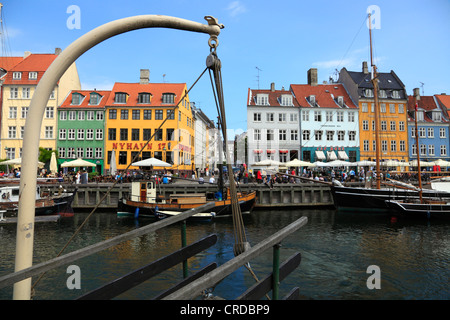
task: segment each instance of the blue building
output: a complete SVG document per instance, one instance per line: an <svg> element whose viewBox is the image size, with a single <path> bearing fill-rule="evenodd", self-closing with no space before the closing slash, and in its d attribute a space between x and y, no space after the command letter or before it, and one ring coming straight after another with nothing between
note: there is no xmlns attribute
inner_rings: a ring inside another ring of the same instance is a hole
<svg viewBox="0 0 450 320"><path fill-rule="evenodd" d="M414 96L408 96L408 124L409 154L410 160L416 160L418 150L420 153L420 160L430 162L439 159L450 160L449 127L449 121L447 113L437 101L436 96L420 96L417 89L415 91L416 100ZM415 109L415 102L417 101L417 109L418 147L416 143L415 133L415 118L416 114Z"/></svg>

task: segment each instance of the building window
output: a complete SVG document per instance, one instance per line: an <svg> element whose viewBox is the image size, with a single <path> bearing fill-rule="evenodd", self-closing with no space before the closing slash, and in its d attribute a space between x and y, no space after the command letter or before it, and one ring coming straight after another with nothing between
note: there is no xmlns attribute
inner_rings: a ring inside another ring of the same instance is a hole
<svg viewBox="0 0 450 320"><path fill-rule="evenodd" d="M59 140L66 140L66 129L59 129Z"/></svg>
<svg viewBox="0 0 450 320"><path fill-rule="evenodd" d="M446 138L446 133L445 128L440 128L439 131L440 138Z"/></svg>
<svg viewBox="0 0 450 320"><path fill-rule="evenodd" d="M338 135L338 141L344 141L345 137L345 131L338 131L337 137Z"/></svg>
<svg viewBox="0 0 450 320"><path fill-rule="evenodd" d="M369 151L369 140L364 140L363 143L363 151Z"/></svg>
<svg viewBox="0 0 450 320"><path fill-rule="evenodd" d="M266 121L269 122L273 122L274 120L274 113L267 113L266 116Z"/></svg>
<svg viewBox="0 0 450 320"><path fill-rule="evenodd" d="M174 120L175 118L175 114L174 110L167 110L167 119L170 120Z"/></svg>
<svg viewBox="0 0 450 320"><path fill-rule="evenodd" d="M326 131L326 140L329 141L333 141L334 137L334 131Z"/></svg>
<svg viewBox="0 0 450 320"><path fill-rule="evenodd" d="M17 99L18 97L18 88L16 87L12 87L10 90L10 99Z"/></svg>
<svg viewBox="0 0 450 320"><path fill-rule="evenodd" d="M387 131L387 121L383 121L385 120L381 121L381 131Z"/></svg>
<svg viewBox="0 0 450 320"><path fill-rule="evenodd" d="M78 120L80 121L84 121L85 119L86 114L85 113L84 111L78 111Z"/></svg>
<svg viewBox="0 0 450 320"><path fill-rule="evenodd" d="M282 95L281 98L281 105L284 106L293 106L293 100L291 95Z"/></svg>
<svg viewBox="0 0 450 320"><path fill-rule="evenodd" d="M75 140L75 129L68 129L68 140Z"/></svg>
<svg viewBox="0 0 450 320"><path fill-rule="evenodd" d="M365 97L373 97L373 90L371 89L365 89L364 94Z"/></svg>
<svg viewBox="0 0 450 320"><path fill-rule="evenodd" d="M84 129L77 129L77 140L84 140Z"/></svg>
<svg viewBox="0 0 450 320"><path fill-rule="evenodd" d="M26 119L29 109L29 107L21 107L21 117L22 119Z"/></svg>
<svg viewBox="0 0 450 320"><path fill-rule="evenodd" d="M396 99L400 99L400 94L398 90L393 90L392 93L392 98Z"/></svg>
<svg viewBox="0 0 450 320"><path fill-rule="evenodd" d="M291 141L298 141L298 130L294 129L295 130L291 130Z"/></svg>
<svg viewBox="0 0 450 320"><path fill-rule="evenodd" d="M121 109L121 120L128 120L128 110L124 109Z"/></svg>
<svg viewBox="0 0 450 320"><path fill-rule="evenodd" d="M66 158L66 149L64 148L58 148L58 152L59 158Z"/></svg>
<svg viewBox="0 0 450 320"><path fill-rule="evenodd" d="M127 151L119 151L118 164L123 165L127 164Z"/></svg>
<svg viewBox="0 0 450 320"><path fill-rule="evenodd" d="M390 130L392 131L396 131L396 122L394 121L390 121Z"/></svg>
<svg viewBox="0 0 450 320"><path fill-rule="evenodd" d="M368 104L366 103L362 103L361 106L361 111L365 113L369 112L368 111Z"/></svg>
<svg viewBox="0 0 450 320"><path fill-rule="evenodd" d="M94 111L87 111L87 115L86 116L87 120L92 121L96 118L95 117Z"/></svg>
<svg viewBox="0 0 450 320"><path fill-rule="evenodd" d="M16 119L17 117L17 107L13 106L14 107L9 107L9 119Z"/></svg>
<svg viewBox="0 0 450 320"><path fill-rule="evenodd" d="M97 148L95 148L95 157L96 159L100 159L103 158L103 149L99 147Z"/></svg>
<svg viewBox="0 0 450 320"><path fill-rule="evenodd" d="M68 114L68 120L76 120L76 111L69 111Z"/></svg>
<svg viewBox="0 0 450 320"><path fill-rule="evenodd" d="M150 102L150 98L151 94L149 93L139 93L138 98L138 103L142 103L149 104Z"/></svg>
<svg viewBox="0 0 450 320"><path fill-rule="evenodd" d="M163 120L163 110L155 110L155 120Z"/></svg>
<svg viewBox="0 0 450 320"><path fill-rule="evenodd" d="M356 141L356 131L349 131L349 141Z"/></svg>
<svg viewBox="0 0 450 320"><path fill-rule="evenodd" d="M388 145L386 140L382 140L384 141L381 141L381 151L383 152L387 152L388 148Z"/></svg>
<svg viewBox="0 0 450 320"><path fill-rule="evenodd" d="M140 120L140 110L136 109L133 109L132 112L132 120Z"/></svg>
<svg viewBox="0 0 450 320"><path fill-rule="evenodd" d="M302 135L303 140L306 141L310 140L310 130L303 130Z"/></svg>
<svg viewBox="0 0 450 320"><path fill-rule="evenodd" d="M45 126L45 138L48 139L53 139L53 126Z"/></svg>
<svg viewBox="0 0 450 320"><path fill-rule="evenodd" d="M96 129L96 140L103 140L103 129Z"/></svg>
<svg viewBox="0 0 450 320"><path fill-rule="evenodd" d="M154 140L157 141L162 141L163 139L163 130L161 129L155 129L155 135Z"/></svg>
<svg viewBox="0 0 450 320"><path fill-rule="evenodd" d="M116 93L115 96L114 102L117 103L126 103L127 98L127 94L125 93Z"/></svg>
<svg viewBox="0 0 450 320"><path fill-rule="evenodd" d="M253 113L253 121L256 122L261 122L261 113Z"/></svg>
<svg viewBox="0 0 450 320"><path fill-rule="evenodd" d="M16 138L16 127L14 126L9 126L8 129L8 138L12 139Z"/></svg>
<svg viewBox="0 0 450 320"><path fill-rule="evenodd" d="M368 131L369 129L369 124L368 120L363 120L362 123L362 128L364 131Z"/></svg>
<svg viewBox="0 0 450 320"><path fill-rule="evenodd" d="M284 113L279 113L279 120L277 121L282 122L286 122L286 114Z"/></svg>
<svg viewBox="0 0 450 320"><path fill-rule="evenodd" d="M440 148L440 152L441 156L447 156L447 149L445 145L441 145Z"/></svg>
<svg viewBox="0 0 450 320"><path fill-rule="evenodd" d="M434 145L428 145L428 155L430 156L434 156L435 154L435 150Z"/></svg>
<svg viewBox="0 0 450 320"><path fill-rule="evenodd" d="M175 94L173 93L164 93L162 96L162 103L167 104L174 104L175 98Z"/></svg>
<svg viewBox="0 0 450 320"><path fill-rule="evenodd" d="M355 122L355 112L348 112L348 122Z"/></svg>
<svg viewBox="0 0 450 320"><path fill-rule="evenodd" d="M322 120L321 115L321 111L314 111L314 121L319 122L323 121Z"/></svg>
<svg viewBox="0 0 450 320"><path fill-rule="evenodd" d="M128 129L124 128L121 128L120 131L120 140L123 141L127 141L128 139Z"/></svg>
<svg viewBox="0 0 450 320"><path fill-rule="evenodd" d="M404 152L406 151L406 144L404 140L401 140L400 143L399 147L399 151Z"/></svg>
<svg viewBox="0 0 450 320"><path fill-rule="evenodd" d="M143 140L146 141L150 140L151 136L151 129L143 129Z"/></svg>
<svg viewBox="0 0 450 320"><path fill-rule="evenodd" d="M99 121L103 121L104 117L104 112L102 111L97 111L96 114L96 120Z"/></svg>
<svg viewBox="0 0 450 320"><path fill-rule="evenodd" d="M397 145L396 140L391 140L391 152L396 152L397 150Z"/></svg>
<svg viewBox="0 0 450 320"><path fill-rule="evenodd" d="M267 129L267 141L271 141L274 140L274 130L272 129Z"/></svg>
<svg viewBox="0 0 450 320"><path fill-rule="evenodd" d="M333 120L333 112L331 111L326 111L326 121L328 122L332 122Z"/></svg>
<svg viewBox="0 0 450 320"><path fill-rule="evenodd" d="M94 138L94 130L92 129L86 129L86 140L93 140Z"/></svg>
<svg viewBox="0 0 450 320"><path fill-rule="evenodd" d="M86 150L86 158L93 158L93 148L89 147L87 147Z"/></svg>
<svg viewBox="0 0 450 320"><path fill-rule="evenodd" d="M421 144L420 147L420 155L426 155L426 149L427 149L425 144Z"/></svg>
<svg viewBox="0 0 450 320"><path fill-rule="evenodd" d="M426 136L425 128L423 127L419 127L419 138L425 138Z"/></svg>
<svg viewBox="0 0 450 320"><path fill-rule="evenodd" d="M174 129L166 129L166 140L169 141L174 141L175 139L174 133Z"/></svg>
<svg viewBox="0 0 450 320"><path fill-rule="evenodd" d="M133 128L131 132L131 140L134 141L139 141L140 139L140 129L135 129Z"/></svg>
<svg viewBox="0 0 450 320"><path fill-rule="evenodd" d="M46 107L45 112L45 118L50 119L54 118L54 107Z"/></svg>
<svg viewBox="0 0 450 320"><path fill-rule="evenodd" d="M38 74L38 72L29 72L28 75L28 79L31 80L37 80Z"/></svg>
<svg viewBox="0 0 450 320"><path fill-rule="evenodd" d="M259 105L269 105L269 96L266 94L257 94L256 99L256 104Z"/></svg>
<svg viewBox="0 0 450 320"><path fill-rule="evenodd" d="M148 110L143 110L143 119L146 120L151 120L152 118L152 111L147 109Z"/></svg>
<svg viewBox="0 0 450 320"><path fill-rule="evenodd" d="M23 87L22 90L22 99L30 99L30 88L26 87Z"/></svg>
<svg viewBox="0 0 450 320"><path fill-rule="evenodd" d="M280 129L279 132L279 140L282 141L286 141L287 139L286 129Z"/></svg>
<svg viewBox="0 0 450 320"><path fill-rule="evenodd" d="M318 141L322 140L323 131L321 130L315 130L315 140Z"/></svg>
<svg viewBox="0 0 450 320"><path fill-rule="evenodd" d="M405 131L405 122L403 121L399 121L399 131Z"/></svg>
<svg viewBox="0 0 450 320"><path fill-rule="evenodd" d="M109 112L109 119L117 119L117 109L110 109Z"/></svg>
<svg viewBox="0 0 450 320"><path fill-rule="evenodd" d="M78 93L73 93L72 96L72 100L71 104L74 105L80 105L82 100L82 95Z"/></svg>
<svg viewBox="0 0 450 320"><path fill-rule="evenodd" d="M13 72L13 80L21 80L22 76L22 73L20 72Z"/></svg>
<svg viewBox="0 0 450 320"><path fill-rule="evenodd" d="M434 128L427 128L428 139L429 138L434 138Z"/></svg>
<svg viewBox="0 0 450 320"><path fill-rule="evenodd" d="M96 93L91 93L90 95L89 104L92 105L98 105L100 100L100 96Z"/></svg>
<svg viewBox="0 0 450 320"><path fill-rule="evenodd" d="M261 140L261 136L260 129L254 129L254 141L259 141Z"/></svg>
<svg viewBox="0 0 450 320"><path fill-rule="evenodd" d="M108 140L112 140L112 141L116 140L116 128L109 128L108 131Z"/></svg>
<svg viewBox="0 0 450 320"><path fill-rule="evenodd" d="M302 110L301 115L302 113L302 121L309 121L309 111L305 110Z"/></svg>
<svg viewBox="0 0 450 320"><path fill-rule="evenodd" d="M337 122L343 122L344 120L344 112L342 111L338 111L337 114Z"/></svg>

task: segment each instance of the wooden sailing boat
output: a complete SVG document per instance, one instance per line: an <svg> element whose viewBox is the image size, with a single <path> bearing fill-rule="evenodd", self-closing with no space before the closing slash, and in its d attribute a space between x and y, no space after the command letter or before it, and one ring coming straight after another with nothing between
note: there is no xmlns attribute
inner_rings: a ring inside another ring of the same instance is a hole
<svg viewBox="0 0 450 320"><path fill-rule="evenodd" d="M381 188L380 153L381 149L379 129L378 75L376 66L373 61L372 46L371 20L369 15L370 56L372 69L371 80L373 87L375 107L375 133L376 155L376 189L371 189L351 187L346 187L337 182L331 187L335 207L339 209L348 209L353 211L357 210L378 212L382 211L387 212L392 212L394 208L399 207L401 203L422 201L425 199L430 202L450 202L450 193L444 191L440 192L431 190L423 190L421 186L420 175L419 176L420 188L406 188L397 184L393 184L388 188Z"/></svg>

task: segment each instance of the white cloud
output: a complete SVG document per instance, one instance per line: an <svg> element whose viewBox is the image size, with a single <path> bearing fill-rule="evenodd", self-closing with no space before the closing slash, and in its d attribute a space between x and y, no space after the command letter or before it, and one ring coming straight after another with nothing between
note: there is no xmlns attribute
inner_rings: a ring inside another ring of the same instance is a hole
<svg viewBox="0 0 450 320"><path fill-rule="evenodd" d="M342 60L331 60L325 61L313 62L312 65L319 68L324 68L329 69L331 68L336 69L341 68L345 66L351 65L354 63L353 59L344 59Z"/></svg>
<svg viewBox="0 0 450 320"><path fill-rule="evenodd" d="M235 1L231 2L227 9L230 13L231 17L232 15L233 17L243 13L246 12L246 9L244 5L238 1Z"/></svg>

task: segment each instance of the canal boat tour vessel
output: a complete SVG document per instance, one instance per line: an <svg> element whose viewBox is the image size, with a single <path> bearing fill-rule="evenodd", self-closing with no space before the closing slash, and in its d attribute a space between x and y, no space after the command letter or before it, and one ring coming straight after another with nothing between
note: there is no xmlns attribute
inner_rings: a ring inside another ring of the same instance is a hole
<svg viewBox="0 0 450 320"><path fill-rule="evenodd" d="M118 216L150 217L159 219L178 214L184 211L201 206L208 203L214 203L215 205L209 212L201 213L194 215L193 218L200 219L209 219L216 216L224 216L231 215L232 211L231 204L231 198L228 190L224 196L219 192L193 193L162 195L158 192L155 181L135 181L131 183L131 191L129 195L119 200L117 212ZM238 203L242 212L250 212L254 206L256 198L256 191L243 192L237 193Z"/></svg>
<svg viewBox="0 0 450 320"><path fill-rule="evenodd" d="M76 189L72 192L68 192L60 186L60 190L56 193L51 195L49 191L44 191L42 186L37 185L36 191L35 210L35 215L37 216L58 214L62 216L73 215L72 204L73 199L77 191ZM17 216L19 203L19 184L8 184L0 185L0 212L6 217L12 217Z"/></svg>

